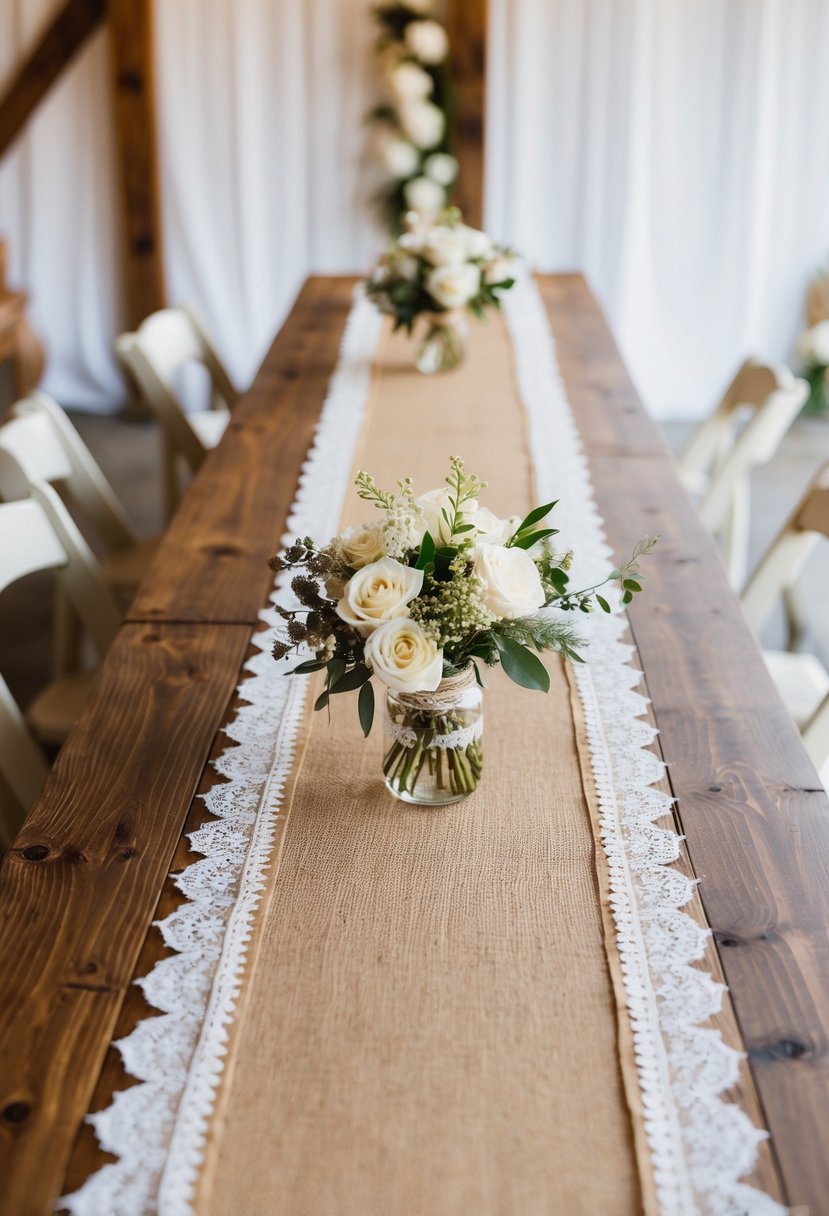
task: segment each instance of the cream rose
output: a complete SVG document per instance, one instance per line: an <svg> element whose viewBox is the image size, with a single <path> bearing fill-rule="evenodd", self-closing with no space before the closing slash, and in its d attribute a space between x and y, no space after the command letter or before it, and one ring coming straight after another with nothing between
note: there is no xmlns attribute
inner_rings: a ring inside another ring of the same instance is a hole
<svg viewBox="0 0 829 1216"><path fill-rule="evenodd" d="M393 177L402 179L410 177L417 169L420 155L411 143L390 133L386 133L378 142L378 156L385 170Z"/></svg>
<svg viewBox="0 0 829 1216"><path fill-rule="evenodd" d="M444 114L437 106L430 102L422 100L410 100L401 104L399 112L400 124L406 136L419 148L430 149L440 142L444 134L446 122Z"/></svg>
<svg viewBox="0 0 829 1216"><path fill-rule="evenodd" d="M432 77L422 68L413 62L400 62L390 72L388 77L389 89L397 100L402 103L421 101L429 97L433 88Z"/></svg>
<svg viewBox="0 0 829 1216"><path fill-rule="evenodd" d="M507 519L501 519L488 509L480 506L469 519L478 532L475 542L478 545L491 544L504 545L514 532L520 521L520 516L514 516Z"/></svg>
<svg viewBox="0 0 829 1216"><path fill-rule="evenodd" d="M426 280L426 288L435 301L441 306L448 309L461 308L480 291L480 270L475 264L468 264L440 266L431 271Z"/></svg>
<svg viewBox="0 0 829 1216"><path fill-rule="evenodd" d="M514 277L515 270L513 260L507 255L497 254L484 265L484 280L487 285L493 285L501 283Z"/></svg>
<svg viewBox="0 0 829 1216"><path fill-rule="evenodd" d="M475 559L474 572L483 580L485 604L496 619L514 619L530 615L544 605L545 595L538 569L530 556L520 548L506 548L496 544L486 544L481 546Z"/></svg>
<svg viewBox="0 0 829 1216"><path fill-rule="evenodd" d="M363 525L349 529L335 540L334 544L346 564L356 570L360 569L371 563L375 563L385 556L385 551L382 524L363 524Z"/></svg>
<svg viewBox="0 0 829 1216"><path fill-rule="evenodd" d="M471 258L478 258L487 259L492 255L493 245L489 236L482 231L462 225L457 229L463 235L466 246L466 257Z"/></svg>
<svg viewBox="0 0 829 1216"><path fill-rule="evenodd" d="M443 488L426 492L415 501L421 513L423 532L428 531L437 544L448 542L449 537L449 526L441 513L445 510L451 521L453 509L450 503L448 489ZM470 498L463 506L464 522L473 522L474 515L478 510L478 501Z"/></svg>
<svg viewBox="0 0 829 1216"><path fill-rule="evenodd" d="M455 157L447 153L437 152L431 154L424 163L424 173L433 181L445 187L451 185L457 177L459 169L458 162Z"/></svg>
<svg viewBox="0 0 829 1216"><path fill-rule="evenodd" d="M419 176L412 179L405 184L403 192L407 206L418 211L429 213L437 213L446 203L446 194L444 188L426 176Z"/></svg>
<svg viewBox="0 0 829 1216"><path fill-rule="evenodd" d="M417 20L408 24L405 31L405 41L407 48L415 58L426 64L433 65L440 63L446 58L449 47L448 37L445 28L434 20Z"/></svg>
<svg viewBox="0 0 829 1216"><path fill-rule="evenodd" d="M407 693L430 692L437 688L442 678L443 664L443 653L417 622L405 618L386 622L376 628L368 638L365 647L365 662L391 690Z"/></svg>
<svg viewBox="0 0 829 1216"><path fill-rule="evenodd" d="M423 581L423 572L409 568L395 559L385 557L380 560L364 566L347 583L342 597L336 607L337 614L363 636L367 636L382 623L409 614L408 603L419 594Z"/></svg>
<svg viewBox="0 0 829 1216"><path fill-rule="evenodd" d="M460 228L453 228L443 225L435 225L424 233L421 239L420 252L434 266L462 265L466 260L466 240Z"/></svg>

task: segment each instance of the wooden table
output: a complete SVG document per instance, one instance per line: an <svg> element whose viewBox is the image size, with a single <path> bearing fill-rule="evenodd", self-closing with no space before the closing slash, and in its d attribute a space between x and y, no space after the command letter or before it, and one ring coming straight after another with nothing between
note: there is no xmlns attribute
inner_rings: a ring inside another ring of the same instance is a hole
<svg viewBox="0 0 829 1216"><path fill-rule="evenodd" d="M315 277L307 283L218 449L212 453L188 494L101 670L91 699L0 871L0 1211L6 1216L45 1216L58 1193L74 1187L105 1159L83 1119L86 1112L108 1104L113 1090L130 1083L109 1042L128 1032L147 1008L132 982L164 952L151 922L177 899L166 876L188 856L182 832L201 820L194 793L210 784L209 757L219 749L242 663L272 576L264 564L280 536L336 357L354 280ZM829 803L763 665L713 549L678 484L673 461L637 399L598 307L579 275L557 275L540 279L569 396L590 458L598 503L616 552L626 552L643 533L660 531L664 539L649 563L648 604L631 606L631 621L682 825L735 1009L772 1146L760 1182L814 1213L824 1210L829 1189Z"/></svg>

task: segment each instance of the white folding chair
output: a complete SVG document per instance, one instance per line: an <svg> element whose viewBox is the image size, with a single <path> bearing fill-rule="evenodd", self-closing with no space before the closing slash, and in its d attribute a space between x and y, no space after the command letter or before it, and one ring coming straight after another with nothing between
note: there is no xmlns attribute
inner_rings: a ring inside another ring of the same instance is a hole
<svg viewBox="0 0 829 1216"><path fill-rule="evenodd" d="M821 536L829 538L829 461L821 469L807 490L796 509L759 563L742 596L743 607L752 626L758 632L779 597L790 591ZM801 731L806 748L819 771L829 762L829 673L814 654L765 651L764 658L781 695ZM828 771L821 774L825 782L829 776Z"/></svg>
<svg viewBox="0 0 829 1216"><path fill-rule="evenodd" d="M183 459L192 473L197 471L209 450L219 442L237 398L237 392L202 327L193 314L186 308L169 308L150 314L135 332L122 334L115 340L115 350L127 375L138 388L142 397L162 426L164 491L167 517L171 515L180 497L177 461ZM211 408L188 412L176 386L176 377L187 364L201 364L207 370L211 385Z"/></svg>
<svg viewBox="0 0 829 1216"><path fill-rule="evenodd" d="M0 428L0 446L14 457L14 462L5 462L0 479L0 498L8 502L26 497L32 484L51 483L91 528L106 551L100 559L104 577L117 593L127 596L135 592L157 550L159 538L139 539L104 474L65 413L55 401L44 393L36 392L19 401L12 407L9 421Z"/></svg>
<svg viewBox="0 0 829 1216"><path fill-rule="evenodd" d="M731 584L738 590L745 583L750 517L750 474L753 469L771 460L808 397L808 384L782 365L765 364L753 358L743 364L712 415L696 430L680 459L680 471L683 484L695 499L700 520L722 545Z"/></svg>
<svg viewBox="0 0 829 1216"><path fill-rule="evenodd" d="M118 629L119 612L95 559L52 486L34 486L30 498L0 505L0 592L24 576L42 570L53 569L88 630L98 657L102 658ZM60 746L76 720L95 674L86 670L57 678L35 697L23 717L4 680L0 676L0 771L23 814L35 798L48 770L45 758L37 743ZM4 818L3 828L9 835L17 825ZM0 465L6 458L0 451Z"/></svg>

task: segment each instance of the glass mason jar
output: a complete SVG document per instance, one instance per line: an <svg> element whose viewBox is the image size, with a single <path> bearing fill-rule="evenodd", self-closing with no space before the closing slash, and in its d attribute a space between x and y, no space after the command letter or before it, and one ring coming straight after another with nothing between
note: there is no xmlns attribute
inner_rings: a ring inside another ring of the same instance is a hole
<svg viewBox="0 0 829 1216"><path fill-rule="evenodd" d="M461 363L465 355L469 332L468 323L465 313L461 310L454 310L441 313L427 313L423 315L428 328L416 355L416 368L426 375L451 370Z"/></svg>
<svg viewBox="0 0 829 1216"><path fill-rule="evenodd" d="M470 666L458 674L444 679L434 692L413 694L387 690L385 724L387 743L383 765L386 786L397 799L408 803L435 806L456 802L474 792L480 779L483 765L482 738L483 722L482 691Z"/></svg>

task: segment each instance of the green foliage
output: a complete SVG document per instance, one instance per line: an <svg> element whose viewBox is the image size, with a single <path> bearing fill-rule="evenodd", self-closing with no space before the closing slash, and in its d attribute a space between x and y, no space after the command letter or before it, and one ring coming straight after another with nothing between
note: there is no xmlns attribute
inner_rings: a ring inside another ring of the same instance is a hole
<svg viewBox="0 0 829 1216"><path fill-rule="evenodd" d="M550 678L546 668L533 652L511 638L494 633L493 636L500 655L501 665L506 675L516 683L525 688L547 693L550 686Z"/></svg>
<svg viewBox="0 0 829 1216"><path fill-rule="evenodd" d="M358 701L358 713L361 726L364 736L368 737L372 727L375 708L375 699L373 687L369 680L361 685Z"/></svg>

